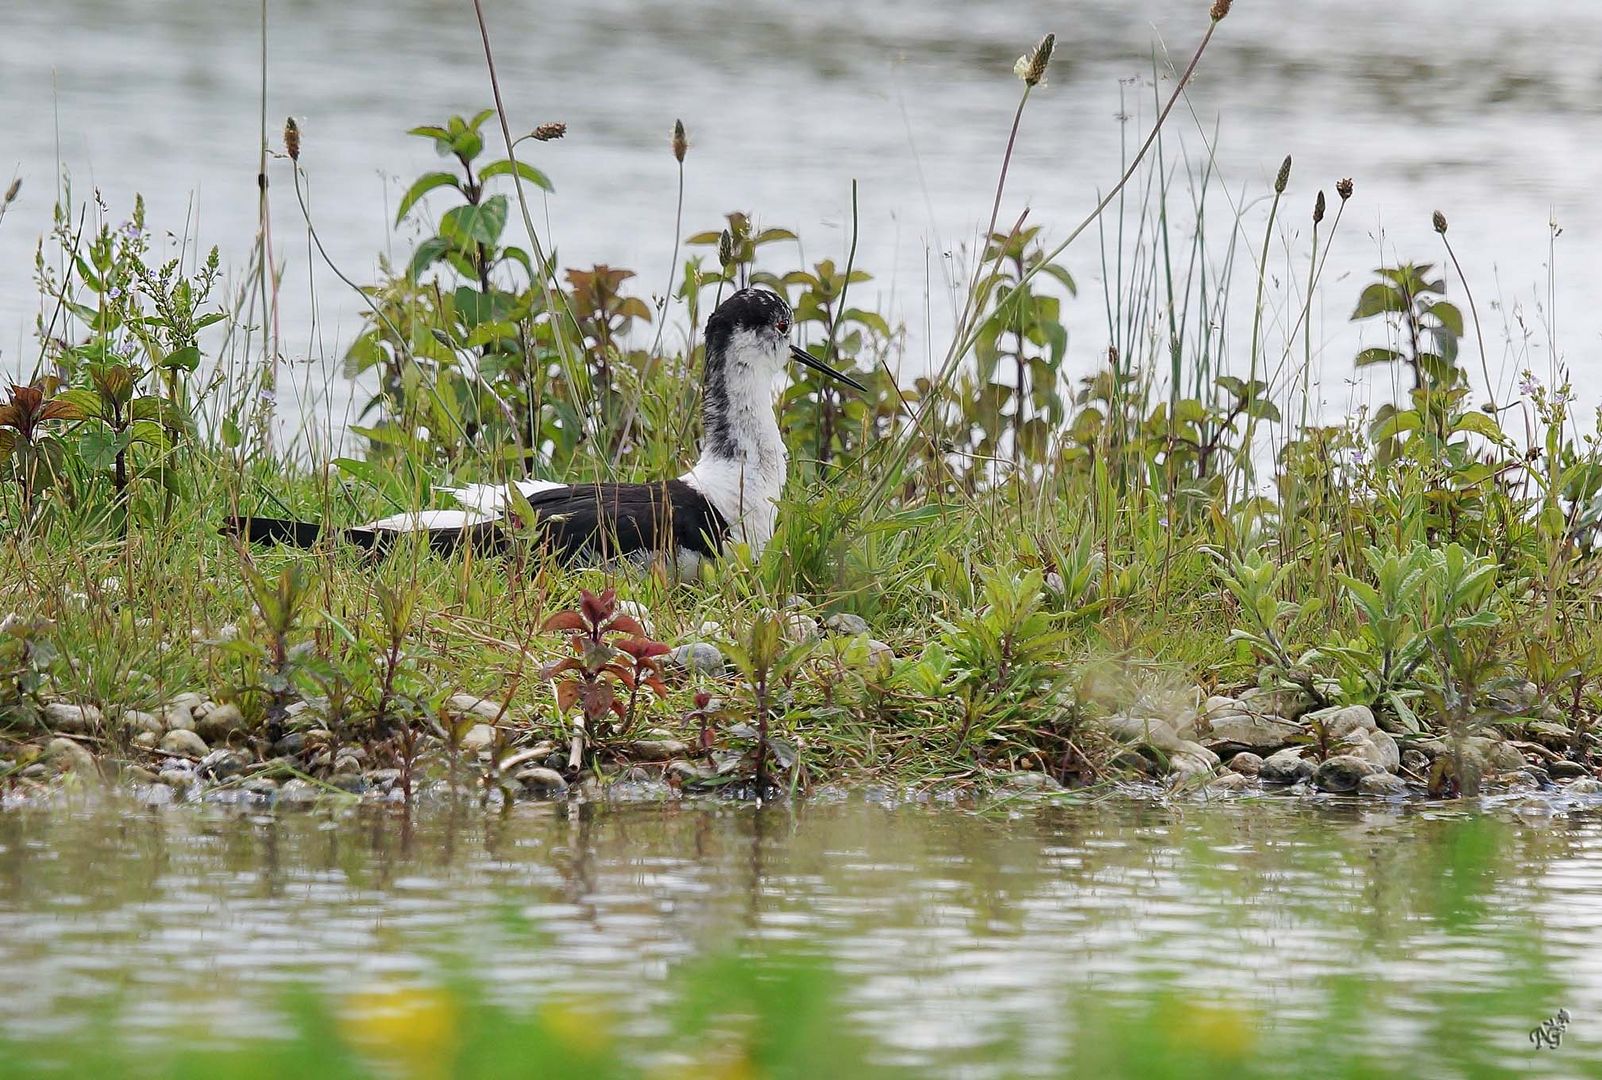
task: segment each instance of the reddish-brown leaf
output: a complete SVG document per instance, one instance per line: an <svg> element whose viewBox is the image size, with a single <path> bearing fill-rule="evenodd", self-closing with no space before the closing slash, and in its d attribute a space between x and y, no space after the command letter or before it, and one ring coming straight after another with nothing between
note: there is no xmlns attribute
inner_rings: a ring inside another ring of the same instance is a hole
<svg viewBox="0 0 1602 1080"><path fill-rule="evenodd" d="M580 696L581 684L575 680L568 680L558 684L556 688L556 699L558 711L566 712L578 702Z"/></svg>
<svg viewBox="0 0 1602 1080"><path fill-rule="evenodd" d="M542 633L561 631L580 631L586 628L583 618L579 612L574 610L565 610L550 616L543 624L541 628Z"/></svg>
<svg viewBox="0 0 1602 1080"><path fill-rule="evenodd" d="M576 658L566 658L546 665L542 674L546 678L552 678L567 671L582 667Z"/></svg>
<svg viewBox="0 0 1602 1080"><path fill-rule="evenodd" d="M605 628L610 632L624 633L636 637L645 637L644 629L638 621L627 615L614 615Z"/></svg>

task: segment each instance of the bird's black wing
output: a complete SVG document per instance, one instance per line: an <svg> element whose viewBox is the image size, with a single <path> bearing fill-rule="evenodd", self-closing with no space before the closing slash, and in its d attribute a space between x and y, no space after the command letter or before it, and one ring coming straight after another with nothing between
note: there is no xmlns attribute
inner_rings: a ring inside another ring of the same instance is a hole
<svg viewBox="0 0 1602 1080"><path fill-rule="evenodd" d="M550 553L564 562L607 561L639 554L676 556L681 550L715 558L729 533L729 524L704 495L680 479L647 484L604 484L576 485L537 492L527 500L536 517L531 533ZM425 533L432 549L444 555L466 546L485 554L502 554L513 542L515 531L498 519L460 527L407 530L399 528L346 528L330 530L336 538L384 554L403 536ZM275 543L312 548L326 535L319 524L284 519L254 517L231 519L222 530L253 543Z"/></svg>
<svg viewBox="0 0 1602 1080"><path fill-rule="evenodd" d="M642 553L674 556L682 550L709 557L716 556L729 532L728 523L704 495L680 479L654 483L576 485L537 493L527 500L536 517L534 533L563 561L609 560Z"/></svg>

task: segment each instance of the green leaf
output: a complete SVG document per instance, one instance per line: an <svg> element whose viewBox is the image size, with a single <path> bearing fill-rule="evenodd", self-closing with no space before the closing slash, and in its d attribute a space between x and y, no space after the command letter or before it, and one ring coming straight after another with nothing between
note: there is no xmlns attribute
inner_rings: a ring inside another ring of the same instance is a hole
<svg viewBox="0 0 1602 1080"><path fill-rule="evenodd" d="M86 467L92 471L101 472L111 468L121 444L116 433L106 427L85 432L79 441L78 448L80 457Z"/></svg>
<svg viewBox="0 0 1602 1080"><path fill-rule="evenodd" d="M1365 289L1351 318L1355 321L1386 313L1399 313L1408 310L1404 296L1397 289L1382 283L1374 283Z"/></svg>
<svg viewBox="0 0 1602 1080"><path fill-rule="evenodd" d="M1481 435L1500 445L1509 445L1509 439L1492 417L1482 412L1475 411L1466 413L1457 418L1452 427L1453 433L1472 433Z"/></svg>
<svg viewBox="0 0 1602 1080"><path fill-rule="evenodd" d="M1403 356L1397 351L1384 348L1370 348L1362 351L1356 356L1355 363L1357 367L1363 367L1380 364L1399 362Z"/></svg>
<svg viewBox="0 0 1602 1080"><path fill-rule="evenodd" d="M455 240L459 247L474 243L492 246L496 243L507 221L509 205L505 195L497 195L476 206L471 205L457 207L447 212L441 220L440 229L441 235Z"/></svg>
<svg viewBox="0 0 1602 1080"><path fill-rule="evenodd" d="M544 173L525 162L516 162L515 175L548 192L554 192L554 186ZM513 163L507 159L491 163L479 171L480 180L486 180L494 176L514 174Z"/></svg>
<svg viewBox="0 0 1602 1080"><path fill-rule="evenodd" d="M173 370L181 370L187 372L194 372L200 364L201 356L199 348L195 346L188 346L174 351L162 359L161 366Z"/></svg>
<svg viewBox="0 0 1602 1080"><path fill-rule="evenodd" d="M430 191L446 186L452 186L460 190L460 181L454 174L443 172L432 172L423 175L407 190L400 202L395 220L398 225L418 201Z"/></svg>
<svg viewBox="0 0 1602 1080"><path fill-rule="evenodd" d="M424 240L418 245L408 269L408 275L414 282L427 269L444 256L451 247L451 243L439 235Z"/></svg>
<svg viewBox="0 0 1602 1080"><path fill-rule="evenodd" d="M1441 322L1443 328L1456 337L1462 337L1465 332L1464 318L1460 310L1454 305L1448 302L1442 301L1429 306L1426 310Z"/></svg>
<svg viewBox="0 0 1602 1080"><path fill-rule="evenodd" d="M337 458L332 462L340 471L377 491L398 508L405 506L409 500L409 494L391 472L370 461L347 458Z"/></svg>

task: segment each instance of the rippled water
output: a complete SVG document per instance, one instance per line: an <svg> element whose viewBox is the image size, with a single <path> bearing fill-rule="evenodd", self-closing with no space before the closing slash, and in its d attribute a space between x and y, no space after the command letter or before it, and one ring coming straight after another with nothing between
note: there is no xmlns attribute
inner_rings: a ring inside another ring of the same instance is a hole
<svg viewBox="0 0 1602 1080"><path fill-rule="evenodd" d="M390 812L256 816L189 810L120 814L115 808L17 812L0 816L0 969L10 989L0 997L0 1036L71 1035L117 995L127 1036L222 1040L273 1031L284 986L306 981L339 995L398 980L430 983L464 967L485 977L509 1003L532 1004L553 993L593 992L620 1000L632 1036L660 1035L667 974L678 962L744 942L794 940L826 953L846 977L851 1016L892 1056L933 1076L1030 1075L1065 1051L1066 1018L1090 996L1111 1001L1163 984L1204 1002L1232 1001L1270 1027L1324 1022L1338 979L1360 977L1367 1002L1362 1037L1399 1056L1430 1040L1460 1055L1420 1074L1462 1075L1471 1060L1524 1075L1580 1075L1602 1056L1602 819L1591 813L1489 816L1434 808L1315 807L1279 799L1223 806L1119 804L1050 808L994 816L855 800L787 809L522 806L499 818L471 810L429 812L410 825ZM1576 1018L1561 1051L1532 1051L1526 1032L1562 1007Z"/></svg>
<svg viewBox="0 0 1602 1080"><path fill-rule="evenodd" d="M1207 0L872 0L793 4L772 0L606 0L574 6L500 0L487 4L508 108L518 129L552 118L571 124L567 141L536 149L559 191L536 211L567 266L606 262L640 269L643 290L662 290L672 242L674 171L666 136L676 116L692 131L685 215L690 228L714 227L723 211L742 208L801 232L807 259L845 256L852 179L861 181L860 263L878 275L860 294L906 320L915 332L913 367L945 341L953 258L987 219L1002 143L1019 87L1011 61L1046 29L1060 36L1049 86L1031 102L1002 217L1010 222L1025 205L1052 236L1062 234L1118 176L1121 144L1152 116L1153 49L1183 62L1202 29ZM1508 388L1526 365L1545 375L1555 355L1575 364L1586 399L1601 399L1592 350L1602 319L1592 297L1602 264L1602 5L1586 0L1462 4L1459 0L1241 0L1224 26L1166 146L1170 161L1205 158L1202 136L1218 126L1218 165L1235 201L1264 192L1284 153L1298 161L1285 219L1301 234L1315 189L1354 175L1360 192L1333 250L1314 330L1323 344L1323 405L1338 415L1377 390L1348 387L1356 338L1344 322L1363 276L1383 259L1441 260L1429 212L1445 210L1485 317L1493 373ZM80 199L98 187L118 221L141 190L162 226L222 245L227 264L242 272L255 229L261 76L256 6L180 0L59 0L8 6L0 39L0 171L24 175L23 196L0 227L0 368L32 367L33 239L46 227L58 166L72 170ZM399 181L434 166L429 147L402 134L408 126L482 106L490 97L470 5L433 0L271 0L267 112L274 142L283 115L301 117L313 212L332 258L358 281L373 275L378 252L408 250L415 230L387 237ZM311 254L283 166L276 165L272 212L284 268L283 335L306 385L289 403L339 425L351 398L332 363L358 323L359 304ZM1066 259L1085 288L1069 310L1072 367L1084 372L1103 356L1108 339L1094 231ZM1294 322L1294 299L1268 319L1271 342ZM1256 249L1264 205L1247 210L1248 249ZM1562 226L1549 293L1549 220Z"/></svg>

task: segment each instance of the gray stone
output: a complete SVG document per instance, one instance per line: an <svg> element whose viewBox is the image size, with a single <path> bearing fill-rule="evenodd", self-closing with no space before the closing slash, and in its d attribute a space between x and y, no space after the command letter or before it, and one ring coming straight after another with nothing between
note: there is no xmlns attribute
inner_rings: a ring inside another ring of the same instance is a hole
<svg viewBox="0 0 1602 1080"><path fill-rule="evenodd" d="M1376 729L1372 731L1353 730L1338 742L1339 753L1363 758L1389 772L1395 772L1400 766L1400 755L1398 746L1393 736L1386 732Z"/></svg>
<svg viewBox="0 0 1602 1080"><path fill-rule="evenodd" d="M1496 742L1489 749L1487 756L1487 761L1491 769L1498 772L1511 772L1524 768L1527 763L1522 753L1516 748L1504 742Z"/></svg>
<svg viewBox="0 0 1602 1080"><path fill-rule="evenodd" d="M818 640L822 635L818 621L810 616L798 611L788 610L782 613L782 627L785 638L794 643L804 643Z"/></svg>
<svg viewBox="0 0 1602 1080"><path fill-rule="evenodd" d="M218 780L228 779L241 773L251 762L251 757L243 752L229 749L217 749L207 754L200 763L199 770L203 775Z"/></svg>
<svg viewBox="0 0 1602 1080"><path fill-rule="evenodd" d="M1429 770L1430 758L1420 750L1414 748L1410 748L1401 754L1401 765L1408 771L1417 775L1421 775Z"/></svg>
<svg viewBox="0 0 1602 1080"><path fill-rule="evenodd" d="M870 625L861 617L853 613L841 612L829 616L823 624L826 629L835 634L851 636L866 634L870 632Z"/></svg>
<svg viewBox="0 0 1602 1080"><path fill-rule="evenodd" d="M1205 789L1210 793L1236 793L1253 789L1253 780L1249 776L1236 772L1226 771L1208 782Z"/></svg>
<svg viewBox="0 0 1602 1080"><path fill-rule="evenodd" d="M1325 792L1340 793L1355 791L1364 777L1379 774L1383 769L1364 758L1344 754L1330 757L1320 764L1314 772L1313 781L1316 787Z"/></svg>
<svg viewBox="0 0 1602 1080"><path fill-rule="evenodd" d="M387 791L393 788L401 782L403 774L399 768L389 768L369 771L366 775L366 779L371 786L383 791Z"/></svg>
<svg viewBox="0 0 1602 1080"><path fill-rule="evenodd" d="M690 674L711 675L721 675L725 670L726 662L722 652L717 646L703 642L695 642L677 646L664 657L669 665Z"/></svg>
<svg viewBox="0 0 1602 1080"><path fill-rule="evenodd" d="M1577 762L1562 760L1549 762L1546 767L1549 775L1555 779L1565 780L1586 777L1594 777L1593 770Z"/></svg>
<svg viewBox="0 0 1602 1080"><path fill-rule="evenodd" d="M169 703L163 707L158 715L165 731L180 730L194 731L195 722L191 709L185 705L174 703Z"/></svg>
<svg viewBox="0 0 1602 1080"><path fill-rule="evenodd" d="M1288 784L1297 782L1313 775L1315 766L1303 756L1303 751L1292 748L1277 752L1264 760L1260 770L1260 777L1264 782Z"/></svg>
<svg viewBox="0 0 1602 1080"><path fill-rule="evenodd" d="M307 737L304 732L291 732L286 734L273 743L271 749L274 756L291 757L302 753L306 747Z"/></svg>
<svg viewBox="0 0 1602 1080"><path fill-rule="evenodd" d="M195 731L210 744L225 742L230 736L246 729L245 720L238 706L232 703L213 704L196 718Z"/></svg>
<svg viewBox="0 0 1602 1080"><path fill-rule="evenodd" d="M192 730L178 728L169 731L163 736L159 744L160 749L167 752L198 758L204 757L209 751L209 747L203 739Z"/></svg>
<svg viewBox="0 0 1602 1080"><path fill-rule="evenodd" d="M280 786L277 781L266 777L257 777L244 781L241 785L242 790L252 795L262 798L271 798L278 794Z"/></svg>
<svg viewBox="0 0 1602 1080"><path fill-rule="evenodd" d="M187 787L196 781L195 774L190 770L170 767L162 769L158 776L158 782L174 787Z"/></svg>
<svg viewBox="0 0 1602 1080"><path fill-rule="evenodd" d="M160 737L155 733L148 731L140 731L132 737L131 741L133 745L142 749L153 750L159 745Z"/></svg>
<svg viewBox="0 0 1602 1080"><path fill-rule="evenodd" d="M568 784L562 775L554 769L541 766L529 766L516 773L514 778L521 786L525 795L537 798L549 798L564 794L567 790Z"/></svg>
<svg viewBox="0 0 1602 1080"><path fill-rule="evenodd" d="M1030 771L1017 771L1005 775L1000 786L1007 790L1017 792L1042 791L1062 791L1062 785L1045 773Z"/></svg>
<svg viewBox="0 0 1602 1080"><path fill-rule="evenodd" d="M316 785L299 778L292 778L282 784L278 792L277 801L279 805L294 808L310 806L319 800L320 792Z"/></svg>
<svg viewBox="0 0 1602 1080"><path fill-rule="evenodd" d="M1246 711L1282 717L1293 720L1301 718L1314 704L1306 693L1297 689L1270 689L1259 687L1252 687L1240 692L1236 700Z"/></svg>
<svg viewBox="0 0 1602 1080"><path fill-rule="evenodd" d="M1120 714L1105 719L1103 723L1107 730L1122 741L1150 746L1170 752L1179 750L1184 742L1166 721L1153 718L1138 718Z"/></svg>
<svg viewBox="0 0 1602 1080"><path fill-rule="evenodd" d="M665 776L674 777L682 783L694 783L712 778L716 775L715 770L691 761L681 759L670 762L664 771Z"/></svg>
<svg viewBox="0 0 1602 1080"><path fill-rule="evenodd" d="M64 734L88 734L98 731L103 723L103 717L99 708L93 705L53 702L44 706L43 715L44 722L53 731Z"/></svg>
<svg viewBox="0 0 1602 1080"><path fill-rule="evenodd" d="M47 743L43 753L43 759L64 770L88 774L97 773L97 765L94 755L86 748L74 740L62 737L52 739Z"/></svg>
<svg viewBox="0 0 1602 1080"><path fill-rule="evenodd" d="M134 733L147 733L158 737L165 733L166 728L160 715L131 709L124 709L120 715L120 720L123 725Z"/></svg>
<svg viewBox="0 0 1602 1080"><path fill-rule="evenodd" d="M167 701L163 708L182 710L192 715L205 703L200 694L193 692L186 692L176 695Z"/></svg>
<svg viewBox="0 0 1602 1080"><path fill-rule="evenodd" d="M1264 763L1264 758L1253 752L1247 751L1235 755L1228 763L1228 769L1238 774L1249 777L1256 777L1261 773Z"/></svg>
<svg viewBox="0 0 1602 1080"><path fill-rule="evenodd" d="M1409 792L1407 783L1401 777L1386 773L1378 773L1362 777L1357 784L1359 793L1366 796L1390 798L1406 796Z"/></svg>
<svg viewBox="0 0 1602 1080"><path fill-rule="evenodd" d="M1355 730L1374 731L1378 729L1372 710L1361 705L1328 708L1307 714L1302 718L1309 724L1322 724L1329 740L1335 743Z"/></svg>
<svg viewBox="0 0 1602 1080"><path fill-rule="evenodd" d="M474 753L488 749L493 743L495 738L495 728L487 723L474 724L461 738L460 745L462 750Z"/></svg>
<svg viewBox="0 0 1602 1080"><path fill-rule="evenodd" d="M459 693L451 696L446 702L444 708L449 715L462 719L475 717L487 721L495 721L501 714L502 710L500 702L463 693Z"/></svg>
<svg viewBox="0 0 1602 1080"><path fill-rule="evenodd" d="M177 800L177 795L172 786L160 783L147 786L138 792L138 797L142 805L149 809L157 809L174 804Z"/></svg>
<svg viewBox="0 0 1602 1080"><path fill-rule="evenodd" d="M1602 781L1592 777L1583 777L1574 780L1565 785L1563 790L1574 795L1597 795L1602 794Z"/></svg>
<svg viewBox="0 0 1602 1080"><path fill-rule="evenodd" d="M1182 778L1210 773L1220 765L1220 758L1215 753L1198 743L1181 741L1178 746L1168 754L1170 771Z"/></svg>
<svg viewBox="0 0 1602 1080"><path fill-rule="evenodd" d="M630 751L630 758L642 761L665 761L686 754L689 750L688 745L681 741L669 739L640 740L633 744Z"/></svg>
<svg viewBox="0 0 1602 1080"><path fill-rule="evenodd" d="M867 652L867 659L869 666L877 668L882 671L888 671L893 665L895 657L894 650L885 642L875 639L869 639L866 644Z"/></svg>
<svg viewBox="0 0 1602 1080"><path fill-rule="evenodd" d="M1243 746L1255 751L1272 752L1288 745L1302 732L1300 726L1275 715L1234 712L1214 717L1211 721L1211 742Z"/></svg>

